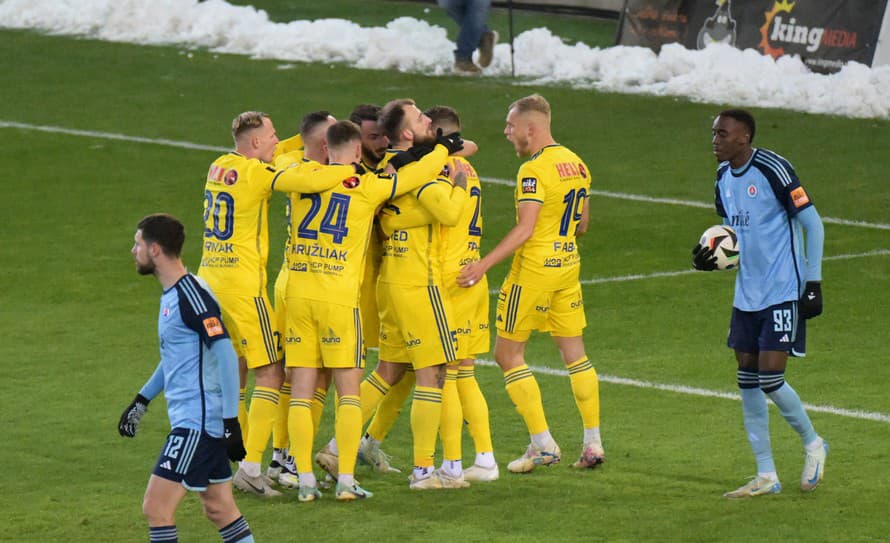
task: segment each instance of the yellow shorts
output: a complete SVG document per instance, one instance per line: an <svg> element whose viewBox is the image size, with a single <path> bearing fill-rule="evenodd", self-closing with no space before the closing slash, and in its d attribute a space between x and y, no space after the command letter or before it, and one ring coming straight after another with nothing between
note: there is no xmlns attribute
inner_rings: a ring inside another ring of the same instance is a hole
<svg viewBox="0 0 890 543"><path fill-rule="evenodd" d="M474 358L490 350L489 314L490 306L487 277L483 276L480 282L469 288L463 288L456 285L456 278L447 278L445 282L453 310L454 317L453 322L456 328L458 344L457 356L459 360Z"/></svg>
<svg viewBox="0 0 890 543"><path fill-rule="evenodd" d="M377 290L377 298L380 310L380 322L379 359L391 362L410 362L415 369L419 369L455 361L457 357L457 340L455 330L449 326L451 312L450 301L437 286L422 287L398 285L378 281Z"/></svg>
<svg viewBox="0 0 890 543"><path fill-rule="evenodd" d="M516 284L508 277L501 288L498 297L496 317L497 336L516 341L523 342L527 340L533 330L548 332L553 336L562 337L579 337L586 326L586 319L580 282L566 289L551 291L543 291Z"/></svg>
<svg viewBox="0 0 890 543"><path fill-rule="evenodd" d="M289 273L286 265L283 265L276 278L274 285L274 319L277 330L284 332L286 328L286 309L285 298L287 290L287 286ZM281 350L279 358L283 358L284 354L284 350Z"/></svg>
<svg viewBox="0 0 890 543"><path fill-rule="evenodd" d="M286 367L326 368L364 368L365 350L362 341L362 329L359 308L296 297L288 297L286 301L287 310L286 345Z"/></svg>
<svg viewBox="0 0 890 543"><path fill-rule="evenodd" d="M365 262L365 268L360 293L360 307L363 326L364 339L366 347L378 347L378 341L380 325L376 289L377 279L379 272L382 247L374 234L372 234Z"/></svg>
<svg viewBox="0 0 890 543"><path fill-rule="evenodd" d="M257 368L276 363L281 360L283 353L280 333L271 319L270 304L267 296L253 297L220 292L216 296L221 308L223 319L232 339L237 355L246 359L248 368Z"/></svg>

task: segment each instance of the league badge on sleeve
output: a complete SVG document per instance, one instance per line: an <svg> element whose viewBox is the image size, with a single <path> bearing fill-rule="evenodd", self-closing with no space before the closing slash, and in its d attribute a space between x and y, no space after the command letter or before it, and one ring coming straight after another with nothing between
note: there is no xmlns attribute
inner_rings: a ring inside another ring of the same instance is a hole
<svg viewBox="0 0 890 543"><path fill-rule="evenodd" d="M521 179L521 190L522 194L535 194L537 191L537 179L533 177L527 177Z"/></svg>
<svg viewBox="0 0 890 543"><path fill-rule="evenodd" d="M218 318L214 317L208 317L203 320L203 324L207 333L208 337L214 337L223 334L224 330L222 324Z"/></svg>
<svg viewBox="0 0 890 543"><path fill-rule="evenodd" d="M791 192L791 199L797 209L811 202L810 201L809 197L803 187L798 187Z"/></svg>

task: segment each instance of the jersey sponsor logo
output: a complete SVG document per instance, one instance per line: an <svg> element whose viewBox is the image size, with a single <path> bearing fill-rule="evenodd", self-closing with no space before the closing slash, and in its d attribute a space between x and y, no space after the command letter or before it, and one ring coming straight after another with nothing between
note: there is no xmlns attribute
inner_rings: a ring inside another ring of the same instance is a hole
<svg viewBox="0 0 890 543"><path fill-rule="evenodd" d="M579 170L579 166L574 163L568 162L563 163L556 163L555 167L560 178L571 178L575 177L582 176L581 170Z"/></svg>
<svg viewBox="0 0 890 543"><path fill-rule="evenodd" d="M215 183L223 183L227 185L234 185L237 181L239 176L237 170L225 168L216 164L212 164L207 175L207 181Z"/></svg>
<svg viewBox="0 0 890 543"><path fill-rule="evenodd" d="M290 268L292 271L299 272L304 272L308 271L308 265L305 263L296 263Z"/></svg>
<svg viewBox="0 0 890 543"><path fill-rule="evenodd" d="M526 177L521 180L521 190L523 194L533 194L537 192L537 179L533 177Z"/></svg>
<svg viewBox="0 0 890 543"><path fill-rule="evenodd" d="M803 187L798 187L791 192L791 197L794 204L797 209L809 203L810 200L806 192Z"/></svg>
<svg viewBox="0 0 890 543"><path fill-rule="evenodd" d="M747 194L750 198L754 198L757 196L758 190L756 186L752 184L747 187Z"/></svg>
<svg viewBox="0 0 890 543"><path fill-rule="evenodd" d="M559 268L562 267L562 259L558 258L553 258L549 257L544 259L543 267Z"/></svg>
<svg viewBox="0 0 890 543"><path fill-rule="evenodd" d="M358 187L360 183L360 178L353 176L346 179L342 182L343 186L348 189L352 189Z"/></svg>
<svg viewBox="0 0 890 543"><path fill-rule="evenodd" d="M333 329L329 327L328 332L328 336L320 338L322 344L337 344L341 343L341 337L337 336Z"/></svg>
<svg viewBox="0 0 890 543"><path fill-rule="evenodd" d="M164 317L168 317L170 313L169 307L164 306L162 313Z"/></svg>
<svg viewBox="0 0 890 543"><path fill-rule="evenodd" d="M208 317L203 320L203 324L208 336L212 337L224 334L224 329L219 319L215 317Z"/></svg>

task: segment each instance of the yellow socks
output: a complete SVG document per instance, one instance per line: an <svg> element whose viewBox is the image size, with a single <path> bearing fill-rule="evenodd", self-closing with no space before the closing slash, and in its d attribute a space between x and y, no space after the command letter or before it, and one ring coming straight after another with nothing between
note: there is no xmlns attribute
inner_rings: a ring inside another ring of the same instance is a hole
<svg viewBox="0 0 890 543"><path fill-rule="evenodd" d="M360 393L362 412L362 419L363 423L370 419L373 415L382 398L386 395L390 388L389 384L375 371L374 371L362 381L360 388Z"/></svg>
<svg viewBox="0 0 890 543"><path fill-rule="evenodd" d="M490 427L488 405L475 377L474 366L460 366L457 377L457 386L463 415L463 419L467 421L468 430L473 440L476 453L493 452Z"/></svg>
<svg viewBox="0 0 890 543"><path fill-rule="evenodd" d="M288 428L287 423L291 388L289 383L283 383L279 391L276 417L272 432L272 442L274 448L283 449L289 447Z"/></svg>
<svg viewBox="0 0 890 543"><path fill-rule="evenodd" d="M413 371L407 371L402 379L390 388L388 392L380 402L373 417L366 431L369 436L379 442L383 441L395 422L406 400L414 386L416 379Z"/></svg>
<svg viewBox="0 0 890 543"><path fill-rule="evenodd" d="M461 441L463 417L459 394L457 387L458 368L449 366L446 371L446 376L444 386L442 390L442 409L439 432L443 448L443 460L448 461L460 461L462 457L462 445Z"/></svg>
<svg viewBox="0 0 890 543"><path fill-rule="evenodd" d="M598 428L600 424L600 409L598 376L590 360L586 356L579 360L567 365L574 397L582 419L584 429Z"/></svg>
<svg viewBox="0 0 890 543"><path fill-rule="evenodd" d="M548 427L543 408L540 390L537 382L527 365L523 364L504 373L505 385L506 390L518 412L525 421L529 434L537 434L547 431Z"/></svg>
<svg viewBox="0 0 890 543"><path fill-rule="evenodd" d="M246 388L239 388L239 404L238 415L239 425L241 426L242 434L242 440L246 443L248 436L249 421L248 420L248 412L246 398Z"/></svg>
<svg viewBox="0 0 890 543"><path fill-rule="evenodd" d="M256 386L253 392L248 418L248 423L251 430L245 444L246 453L245 461L249 462L260 463L264 452L268 444L276 416L279 393L278 389Z"/></svg>
<svg viewBox="0 0 890 543"><path fill-rule="evenodd" d="M312 449L314 438L314 431L311 408L312 400L300 398L291 398L289 402L288 425L290 444L289 454L294 457L298 473L311 473L313 468L312 455Z"/></svg>
<svg viewBox="0 0 890 543"><path fill-rule="evenodd" d="M436 388L416 386L412 403L411 416L411 424L414 447L414 463L415 467L425 468L433 466L436 441L442 413L442 391Z"/></svg>
<svg viewBox="0 0 890 543"><path fill-rule="evenodd" d="M361 438L362 422L362 412L359 396L352 396L347 395L339 397L335 425L335 437L339 454L339 474L354 474L356 459Z"/></svg>
<svg viewBox="0 0 890 543"><path fill-rule="evenodd" d="M313 425L313 440L318 431L326 399L327 390L316 388L311 403L311 410Z"/></svg>

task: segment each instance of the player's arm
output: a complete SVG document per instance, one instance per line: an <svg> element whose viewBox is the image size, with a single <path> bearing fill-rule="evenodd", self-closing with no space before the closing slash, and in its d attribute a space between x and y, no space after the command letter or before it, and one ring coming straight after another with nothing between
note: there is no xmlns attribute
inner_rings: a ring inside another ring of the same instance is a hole
<svg viewBox="0 0 890 543"><path fill-rule="evenodd" d="M434 149L419 160L404 165L397 171L397 175L393 180L393 192L389 199L405 194L419 188L432 179L436 178L442 170L448 158L448 149L442 145L436 145Z"/></svg>
<svg viewBox="0 0 890 543"><path fill-rule="evenodd" d="M124 437L135 437L138 426L147 409L148 405L164 388L164 377L163 370L160 361L153 374L143 386L132 402L127 407L122 414L119 420L119 434Z"/></svg>
<svg viewBox="0 0 890 543"><path fill-rule="evenodd" d="M332 188L344 180L356 174L356 168L352 165L321 165L315 168L307 166L295 167L277 172L272 182L272 189L281 192L316 193Z"/></svg>
<svg viewBox="0 0 890 543"><path fill-rule="evenodd" d="M384 234L388 238L395 230L401 230L433 223L435 219L431 213L422 206L414 206L403 212L396 213L390 208L385 208L381 211L379 223Z"/></svg>
<svg viewBox="0 0 890 543"><path fill-rule="evenodd" d="M239 383L238 360L230 339L226 337L217 340L212 343L210 349L211 354L216 357L218 365L222 398L222 405L224 428L224 435L228 456L231 461L238 461L244 458L246 452L243 445L243 440L240 425L238 421L239 395Z"/></svg>
<svg viewBox="0 0 890 543"><path fill-rule="evenodd" d="M822 219L812 204L795 216L805 230L806 236L806 281L804 291L799 303L801 315L806 319L815 317L821 314L823 309L821 286L822 273L821 266L824 248L824 230Z"/></svg>
<svg viewBox="0 0 890 543"><path fill-rule="evenodd" d="M428 183L416 191L415 196L422 206L432 214L436 221L445 226L454 226L459 220L468 197L466 189L466 174L459 172L455 178L453 186L449 181L440 179L433 183Z"/></svg>
<svg viewBox="0 0 890 543"><path fill-rule="evenodd" d="M526 242L533 234L542 206L539 201L520 201L517 207L518 222L492 250L478 261L468 264L462 269L457 281L459 286L464 287L472 286L480 280L491 267L510 256Z"/></svg>

